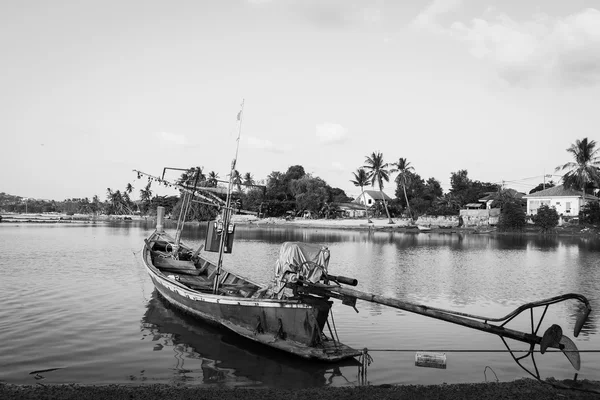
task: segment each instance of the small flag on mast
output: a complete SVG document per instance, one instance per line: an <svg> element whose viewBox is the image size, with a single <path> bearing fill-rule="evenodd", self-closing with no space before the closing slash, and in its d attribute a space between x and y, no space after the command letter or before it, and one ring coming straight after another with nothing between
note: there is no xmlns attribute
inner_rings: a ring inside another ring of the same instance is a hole
<svg viewBox="0 0 600 400"><path fill-rule="evenodd" d="M237 115L237 121L240 121L241 119L242 110L241 109Z"/></svg>

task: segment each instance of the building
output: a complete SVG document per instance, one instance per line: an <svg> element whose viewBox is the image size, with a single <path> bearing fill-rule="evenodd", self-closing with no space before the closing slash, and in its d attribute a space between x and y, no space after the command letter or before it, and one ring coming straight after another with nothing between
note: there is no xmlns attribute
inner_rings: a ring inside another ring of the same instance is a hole
<svg viewBox="0 0 600 400"><path fill-rule="evenodd" d="M484 204L486 209L491 209L493 204L495 200L500 199L501 195L509 196L515 199L523 199L526 193L519 192L513 189L509 188L501 191L502 192L495 191L485 193L487 195L477 201ZM473 208L478 208L476 207L470 207ZM524 206L524 201L523 204Z"/></svg>
<svg viewBox="0 0 600 400"><path fill-rule="evenodd" d="M364 205L353 202L348 203L332 203L338 208L340 217L349 218L365 218L366 214Z"/></svg>
<svg viewBox="0 0 600 400"><path fill-rule="evenodd" d="M367 208L372 206L376 204L374 203L381 202L384 197L387 203L393 199L383 192L372 190L364 190L354 201L357 203L363 205L366 201Z"/></svg>
<svg viewBox="0 0 600 400"><path fill-rule="evenodd" d="M538 208L542 205L547 205L555 208L559 215L568 216L578 216L584 203L589 201L599 201L599 198L589 194L585 194L585 202L583 200L581 191L577 190L564 188L563 185L560 185L530 194L523 196L527 201L527 214L532 215L536 214Z"/></svg>

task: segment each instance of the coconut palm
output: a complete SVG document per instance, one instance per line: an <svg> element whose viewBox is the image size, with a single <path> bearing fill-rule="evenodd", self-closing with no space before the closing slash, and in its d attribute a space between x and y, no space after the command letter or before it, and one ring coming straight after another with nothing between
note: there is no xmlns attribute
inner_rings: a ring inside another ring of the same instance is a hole
<svg viewBox="0 0 600 400"><path fill-rule="evenodd" d="M243 180L243 184L249 186L251 186L255 184L255 181L251 173L248 172L244 174Z"/></svg>
<svg viewBox="0 0 600 400"><path fill-rule="evenodd" d="M394 173L398 172L398 176L396 177L395 181L402 186L407 208L408 214L412 220L412 214L410 210L410 206L409 201L407 196L406 187L409 182L410 178L410 173L414 172L414 168L412 167L410 162L408 162L406 158L399 158L398 162L390 164L396 168L390 169L390 173Z"/></svg>
<svg viewBox="0 0 600 400"><path fill-rule="evenodd" d="M368 215L368 212L364 190L364 186L369 185L369 177L367 173L364 168L358 168L356 172L353 172L354 180L350 180L355 186L360 187L363 198L363 204L365 208L365 214L369 223L372 223Z"/></svg>
<svg viewBox="0 0 600 400"><path fill-rule="evenodd" d="M596 143L594 140L589 141L585 137L582 141L578 140L565 150L573 155L574 160L563 165L560 165L554 170L559 171L569 170L563 176L563 183L566 188L581 188L582 192L583 204L585 204L585 188L587 184L592 182L600 186L600 158L598 154L599 149L595 149Z"/></svg>
<svg viewBox="0 0 600 400"><path fill-rule="evenodd" d="M193 186L202 182L206 180L206 177L203 172L203 167L196 166L198 167L193 167L184 172L179 179L178 183L185 185Z"/></svg>
<svg viewBox="0 0 600 400"><path fill-rule="evenodd" d="M140 199L142 202L142 206L145 212L147 213L149 208L151 204L152 193L151 188L151 181L149 180L147 186L146 184L145 188L140 190Z"/></svg>
<svg viewBox="0 0 600 400"><path fill-rule="evenodd" d="M127 194L131 194L132 193L134 188L132 184L130 183L128 183L126 187L125 191Z"/></svg>
<svg viewBox="0 0 600 400"><path fill-rule="evenodd" d="M237 186L238 191L241 191L242 179L241 175L237 169L234 169L232 176L232 180L233 184Z"/></svg>
<svg viewBox="0 0 600 400"><path fill-rule="evenodd" d="M369 174L369 178L373 187L375 187L375 183L377 183L379 188L386 213L390 224L394 223L391 218L389 212L383 191L383 181L389 182L389 177L388 164L384 162L382 153L378 152L373 152L371 155L366 157L365 162L366 165L363 167L368 170Z"/></svg>
<svg viewBox="0 0 600 400"><path fill-rule="evenodd" d="M211 171L208 175L208 180L207 182L209 187L216 187L218 183L218 180L219 176L215 171Z"/></svg>

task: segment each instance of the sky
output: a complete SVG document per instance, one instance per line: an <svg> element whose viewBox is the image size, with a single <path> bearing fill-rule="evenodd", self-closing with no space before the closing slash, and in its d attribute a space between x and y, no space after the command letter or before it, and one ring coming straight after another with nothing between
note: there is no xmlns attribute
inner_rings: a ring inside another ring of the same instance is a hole
<svg viewBox="0 0 600 400"><path fill-rule="evenodd" d="M251 173L257 181L295 164L355 197L360 191L349 181L371 152L381 152L389 164L405 157L423 179L434 178L448 191L451 173L466 168L469 178L528 191L572 158L565 150L578 139L600 140L600 4L594 0L489 1L485 0L382 1L332 0L60 1L1 1L0 6L0 137L0 192L27 197L57 200L98 196L104 200L107 188L123 190L128 182L134 185L133 199L146 182L137 180L133 168L159 176L163 168L199 166L226 178L236 151L236 137L240 133L237 170ZM240 132L236 117L244 101ZM395 185L389 182L384 190L393 196Z"/></svg>

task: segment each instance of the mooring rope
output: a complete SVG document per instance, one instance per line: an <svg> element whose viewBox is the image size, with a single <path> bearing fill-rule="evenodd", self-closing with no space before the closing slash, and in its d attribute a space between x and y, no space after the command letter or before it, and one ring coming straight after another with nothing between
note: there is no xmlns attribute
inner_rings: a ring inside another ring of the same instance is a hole
<svg viewBox="0 0 600 400"><path fill-rule="evenodd" d="M512 350L512 351L501 349L500 350L494 349L375 349L369 348L368 351L371 352L428 352L451 353L506 353L510 352L515 353L527 353L531 352L538 353L542 352L539 350ZM594 349L592 350L579 350L578 353L600 353L600 350ZM549 349L544 352L547 353L559 353L563 351L556 349Z"/></svg>

